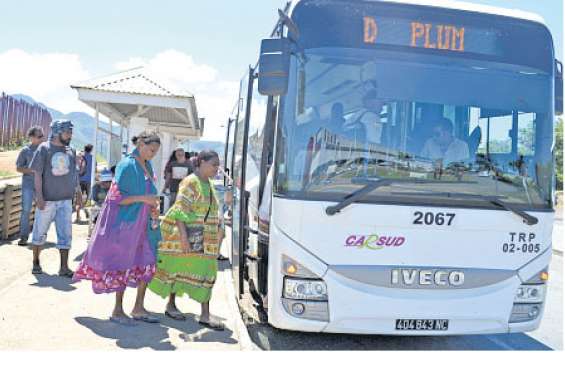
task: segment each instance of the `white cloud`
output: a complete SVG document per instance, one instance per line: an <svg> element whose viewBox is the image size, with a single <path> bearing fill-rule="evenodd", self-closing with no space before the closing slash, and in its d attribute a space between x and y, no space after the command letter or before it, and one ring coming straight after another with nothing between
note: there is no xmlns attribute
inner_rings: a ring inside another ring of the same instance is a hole
<svg viewBox="0 0 565 377"><path fill-rule="evenodd" d="M195 95L199 116L206 119L203 140L224 141L226 129L219 126L225 125L232 109L237 101L239 83L223 79L217 69L213 66L196 62L192 56L176 50L165 50L152 57L134 57L114 64L115 70L124 70L145 65L148 74L165 87L175 91L188 92ZM78 100L76 91L70 88L71 84L87 80L93 77L84 67L78 54L62 53L32 53L17 49L0 52L0 91L12 94L20 93L28 95L50 107L66 113L77 111L93 114L93 110Z"/></svg>
<svg viewBox="0 0 565 377"><path fill-rule="evenodd" d="M132 57L126 61L118 62L113 66L118 70L124 70L144 66L148 74L165 87L175 91L192 93L195 97L199 116L206 118L203 140L211 140L224 141L226 129L219 126L225 125L238 96L239 83L222 79L217 70L212 66L195 62L192 56L176 50L167 50L157 54L152 58Z"/></svg>
<svg viewBox="0 0 565 377"><path fill-rule="evenodd" d="M70 88L70 84L87 79L90 75L82 65L79 55L66 53L31 53L17 49L0 52L0 91L14 94L19 93L28 95L50 107L66 113L74 111L88 111L88 107L77 100L76 92Z"/></svg>

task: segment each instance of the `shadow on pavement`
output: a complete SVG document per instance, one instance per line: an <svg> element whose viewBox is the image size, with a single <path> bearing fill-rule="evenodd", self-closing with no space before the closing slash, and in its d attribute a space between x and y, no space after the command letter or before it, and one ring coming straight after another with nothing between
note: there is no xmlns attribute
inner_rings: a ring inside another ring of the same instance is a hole
<svg viewBox="0 0 565 377"><path fill-rule="evenodd" d="M308 333L302 333L276 329L268 325L255 323L247 325L251 339L262 349L267 350L389 350L488 350L552 350L551 348L523 333L487 335L448 336L442 337L424 336L420 337L334 334Z"/></svg>
<svg viewBox="0 0 565 377"><path fill-rule="evenodd" d="M72 280L66 277L61 277L57 275L49 275L45 273L38 275L33 275L37 280L37 282L29 285L33 287L46 288L52 288L60 291L67 292L73 291L77 289L76 287L71 284Z"/></svg>
<svg viewBox="0 0 565 377"><path fill-rule="evenodd" d="M237 340L232 337L233 332L227 328L221 332L210 330L198 324L196 317L192 314L187 314L187 320L183 321L177 321L161 315L157 315L161 322L157 324L149 324L140 322L135 326L129 327L110 322L109 319L101 319L89 317L80 317L74 318L78 323L88 328L97 335L109 339L115 339L118 347L126 349L139 349L147 347L156 350L174 350L177 348L170 342L169 329L175 329L181 332L179 338L186 342L215 342L229 344L236 344Z"/></svg>

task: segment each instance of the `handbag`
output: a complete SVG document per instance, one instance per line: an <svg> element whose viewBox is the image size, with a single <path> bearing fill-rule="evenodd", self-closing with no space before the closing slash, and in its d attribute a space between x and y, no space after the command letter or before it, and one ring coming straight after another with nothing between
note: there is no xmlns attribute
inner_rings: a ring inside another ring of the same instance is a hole
<svg viewBox="0 0 565 377"><path fill-rule="evenodd" d="M188 226L184 224L191 252L192 253L197 253L204 254L204 225L196 225ZM205 224L209 216L211 210L212 204L212 190L210 186L209 199L209 206L203 222Z"/></svg>

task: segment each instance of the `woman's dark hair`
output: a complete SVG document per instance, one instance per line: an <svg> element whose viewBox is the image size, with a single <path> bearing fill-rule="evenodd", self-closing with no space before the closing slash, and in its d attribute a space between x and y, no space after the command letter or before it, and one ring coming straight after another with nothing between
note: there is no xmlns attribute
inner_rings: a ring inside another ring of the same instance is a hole
<svg viewBox="0 0 565 377"><path fill-rule="evenodd" d="M173 151L167 162L167 165L171 164L172 162L176 162L177 160L176 155L176 151L177 150Z"/></svg>
<svg viewBox="0 0 565 377"><path fill-rule="evenodd" d="M219 159L219 157L218 153L212 150L202 150L197 156L196 162L195 166L199 167L202 161L206 161L207 162L215 158Z"/></svg>
<svg viewBox="0 0 565 377"><path fill-rule="evenodd" d="M145 131L134 137L131 140L133 144L137 146L138 142L140 141L144 143L145 144L149 144L156 143L160 145L161 143L160 138L158 134L154 132L149 132Z"/></svg>
<svg viewBox="0 0 565 377"><path fill-rule="evenodd" d="M92 144L88 144L84 147L84 151L87 153L91 153L93 149L93 145Z"/></svg>

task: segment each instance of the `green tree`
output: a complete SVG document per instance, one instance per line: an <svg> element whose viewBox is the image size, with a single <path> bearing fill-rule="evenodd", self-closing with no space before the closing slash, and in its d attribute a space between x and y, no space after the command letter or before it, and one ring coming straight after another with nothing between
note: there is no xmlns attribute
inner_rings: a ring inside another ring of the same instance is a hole
<svg viewBox="0 0 565 377"><path fill-rule="evenodd" d="M535 127L533 122L531 122L525 127L520 127L518 133L518 153L525 156L532 155L534 151Z"/></svg>
<svg viewBox="0 0 565 377"><path fill-rule="evenodd" d="M563 190L563 118L559 118L556 124L555 131L555 145L556 167L557 189L561 191Z"/></svg>

